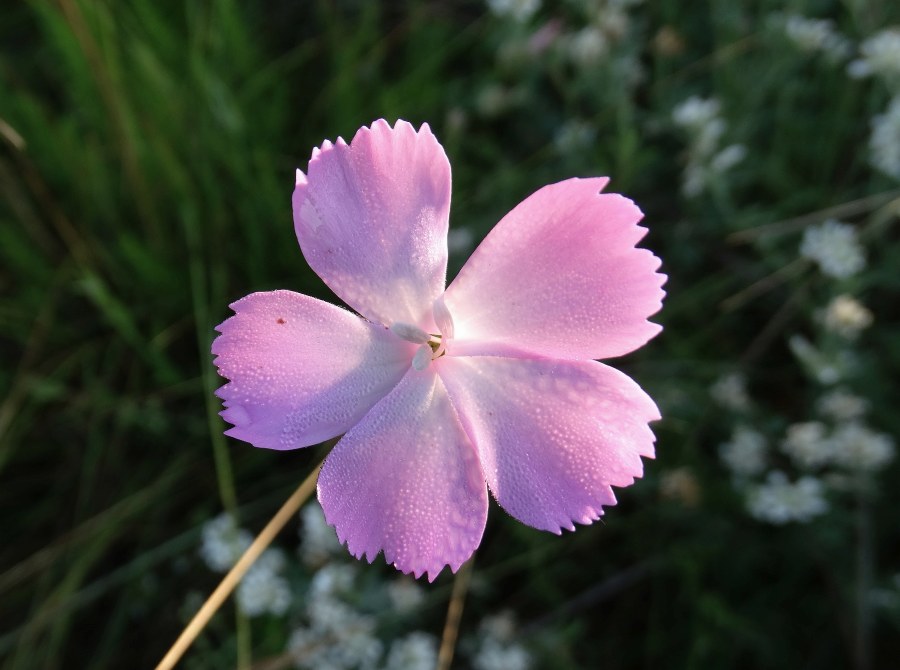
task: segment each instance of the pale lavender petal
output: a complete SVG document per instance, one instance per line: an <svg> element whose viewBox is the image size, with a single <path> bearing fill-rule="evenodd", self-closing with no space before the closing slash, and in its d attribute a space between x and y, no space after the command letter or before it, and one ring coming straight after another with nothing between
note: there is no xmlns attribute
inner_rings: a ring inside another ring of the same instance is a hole
<svg viewBox="0 0 900 670"><path fill-rule="evenodd" d="M661 262L650 251L634 247L647 231L636 224L643 215L634 203L618 194L599 194L607 179L572 179L541 188L505 216L482 242L443 296L454 321L455 341L448 347L451 354L463 355L526 352L557 358L594 359L623 355L639 347L661 330L646 319L660 309L665 276L656 272Z"/></svg>
<svg viewBox="0 0 900 670"><path fill-rule="evenodd" d="M441 294L445 284L451 177L448 159L426 123L417 132L408 122L398 121L393 129L382 119L359 130L349 145L339 138L336 144L326 143L314 151L306 176L298 170L293 202L295 228L302 251L309 264L340 298L369 320L387 325L400 321L434 332L431 303Z"/></svg>
<svg viewBox="0 0 900 670"><path fill-rule="evenodd" d="M231 381L216 392L224 401L223 418L234 426L225 433L259 447L281 450L309 446L339 435L357 423L367 411L396 385L410 365L416 346L398 338L383 327L373 325L346 310L298 293L283 290L252 294L232 304L235 314L216 328L222 334L213 342L212 350L219 373Z"/></svg>
<svg viewBox="0 0 900 670"><path fill-rule="evenodd" d="M596 361L571 361L484 357L462 357L446 356L435 361L433 366L446 385L450 399L477 451L488 485L501 506L514 517L533 527L559 533L562 528L574 530L574 523L589 524L602 514L602 506L616 503L610 486L627 486L642 474L641 456L653 457L654 437L647 423L660 417L654 402L627 376Z"/></svg>
<svg viewBox="0 0 900 670"><path fill-rule="evenodd" d="M487 491L477 456L450 403L443 384L433 372L410 371L400 384L338 442L323 466L318 483L319 498L329 524L335 526L339 538L358 559L365 555L370 562L383 550L386 561L402 571L419 576L425 572L432 581L447 563L454 572L471 556L483 535L487 514Z"/></svg>

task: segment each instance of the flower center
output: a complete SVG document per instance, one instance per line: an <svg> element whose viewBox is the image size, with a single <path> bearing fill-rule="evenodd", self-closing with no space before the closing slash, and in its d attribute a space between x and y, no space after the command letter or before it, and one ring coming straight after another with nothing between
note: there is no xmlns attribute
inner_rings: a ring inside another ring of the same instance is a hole
<svg viewBox="0 0 900 670"><path fill-rule="evenodd" d="M394 322L389 329L401 339L420 345L412 358L412 367L416 370L421 371L427 369L431 361L437 359L446 354L449 341L453 338L453 320L444 302L442 296L435 301L433 308L434 320L440 330L440 334L429 333L414 325L403 322Z"/></svg>

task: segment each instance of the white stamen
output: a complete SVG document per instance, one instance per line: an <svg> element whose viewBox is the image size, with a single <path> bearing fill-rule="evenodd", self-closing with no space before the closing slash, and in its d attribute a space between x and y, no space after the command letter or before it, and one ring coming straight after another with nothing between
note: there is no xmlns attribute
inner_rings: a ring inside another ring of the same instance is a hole
<svg viewBox="0 0 900 670"><path fill-rule="evenodd" d="M400 338L413 343L424 344L428 342L430 336L426 332L414 325L401 322L395 322L390 326L390 330Z"/></svg>
<svg viewBox="0 0 900 670"><path fill-rule="evenodd" d="M432 351L430 346L426 344L422 344L417 350L412 360L412 366L415 370L420 371L427 369L432 359Z"/></svg>

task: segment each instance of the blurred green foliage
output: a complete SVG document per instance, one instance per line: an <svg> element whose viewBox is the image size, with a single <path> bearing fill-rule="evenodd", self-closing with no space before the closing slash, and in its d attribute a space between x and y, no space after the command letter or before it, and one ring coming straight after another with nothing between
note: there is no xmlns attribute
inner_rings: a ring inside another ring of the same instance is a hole
<svg viewBox="0 0 900 670"><path fill-rule="evenodd" d="M708 399L708 385L722 372L741 368L772 413L799 420L811 401L796 391L804 379L784 345L787 334L806 327L824 289L813 273L777 278L794 261L803 221L765 226L872 197L846 214L867 225L871 267L857 285L878 316L862 366L881 427L900 435L900 419L893 413L900 356L895 185L866 164L867 120L884 107L888 92L869 82L849 82L843 71L772 44L764 27L777 2L648 3L634 18L634 36L616 48L644 73L629 85L614 68L580 70L548 54L539 64L496 55L535 29L492 18L480 2L277 2L254 5L226 0L36 0L0 8L0 504L5 541L0 544L0 656L5 668L142 667L156 662L182 628L186 594L211 590L215 581L195 560L200 525L225 507L258 529L319 458L317 450L272 454L224 439L208 345L230 302L252 291L285 288L334 299L302 260L291 225L290 200L295 168L304 168L311 148L381 117L430 123L450 155L454 178L452 223L479 238L515 203L545 183L575 175L606 174L647 212L647 245L663 258L669 278L663 336L619 364L660 400L659 457L602 523L556 539L513 522L494 506L475 572L481 579L465 615L512 606L528 630L542 633L541 662L555 668L785 668L890 667L900 656L899 618L875 617L865 625L870 660L861 666L854 592L858 539L852 509L817 527L767 527L746 517L715 454L728 423ZM672 107L692 94L718 96L731 134L750 149L750 156L700 198L687 199L678 191L685 143L670 121ZM190 668L217 668L279 654L287 634L282 621L251 622L225 609L192 651ZM900 570L897 487L886 487L874 501L871 546L879 576ZM833 17L848 34L862 37L900 17L886 2L797 2L795 9ZM692 469L700 493L688 504L660 497L659 474L681 465ZM594 140L568 149L554 139L571 118L590 121ZM439 632L451 577L442 575L422 619ZM568 2L555 21L575 23L584 3ZM504 94L501 112L484 107L490 89ZM577 599L607 582L597 598ZM451 255L451 273L466 258Z"/></svg>

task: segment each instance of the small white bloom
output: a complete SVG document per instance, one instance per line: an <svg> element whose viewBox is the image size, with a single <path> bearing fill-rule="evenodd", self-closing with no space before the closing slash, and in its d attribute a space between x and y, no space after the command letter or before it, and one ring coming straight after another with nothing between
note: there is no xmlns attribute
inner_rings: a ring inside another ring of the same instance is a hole
<svg viewBox="0 0 900 670"><path fill-rule="evenodd" d="M788 427L786 436L782 443L782 449L794 462L799 467L806 469L816 468L826 464L833 460L834 456L833 444L827 437L825 424L816 421L792 424Z"/></svg>
<svg viewBox="0 0 900 670"><path fill-rule="evenodd" d="M592 26L586 26L567 39L569 57L576 65L587 68L597 64L606 54L608 50L608 44L606 38L601 30Z"/></svg>
<svg viewBox="0 0 900 670"><path fill-rule="evenodd" d="M843 351L834 356L826 356L804 337L799 335L792 335L788 342L789 347L799 361L813 378L819 383L829 385L837 383L855 369L857 362L851 352Z"/></svg>
<svg viewBox="0 0 900 670"><path fill-rule="evenodd" d="M280 550L270 548L265 551L250 568L238 586L236 592L236 599L242 611L248 616L253 617L268 613L281 616L287 611L292 599L289 583L279 573L284 569L285 557Z"/></svg>
<svg viewBox="0 0 900 670"><path fill-rule="evenodd" d="M766 468L766 454L767 448L766 441L762 434L746 426L737 426L734 431L730 440L719 447L720 457L733 474L739 477L749 477L760 473Z"/></svg>
<svg viewBox="0 0 900 670"><path fill-rule="evenodd" d="M480 625L480 630L483 635L497 640L503 642L507 642L511 641L515 634L516 628L515 619L512 612L508 610L504 610L496 614L484 618Z"/></svg>
<svg viewBox="0 0 900 670"><path fill-rule="evenodd" d="M539 9L541 4L540 0L487 0L487 4L490 11L496 16L502 18L508 18L521 23L527 22Z"/></svg>
<svg viewBox="0 0 900 670"><path fill-rule="evenodd" d="M900 29L893 27L881 31L866 39L860 46L861 58L850 63L847 73L856 78L875 75L890 79L900 76Z"/></svg>
<svg viewBox="0 0 900 670"><path fill-rule="evenodd" d="M850 295L843 294L836 297L830 302L825 311L823 321L827 330L837 334L849 340L855 339L861 331L869 327L873 321L872 312Z"/></svg>
<svg viewBox="0 0 900 670"><path fill-rule="evenodd" d="M673 110L672 117L675 124L689 130L698 130L714 121L719 115L721 106L718 100L714 98L701 98L697 96L692 96L681 103Z"/></svg>
<svg viewBox="0 0 900 670"><path fill-rule="evenodd" d="M320 505L315 503L304 506L300 513L302 523L300 531L301 539L300 554L305 564L309 566L319 566L326 562L329 558L342 552L342 547L333 528L328 525Z"/></svg>
<svg viewBox="0 0 900 670"><path fill-rule="evenodd" d="M738 373L729 373L717 379L710 389L710 393L713 399L720 405L728 409L741 412L747 411L750 407L751 403L746 386L746 380L744 376Z"/></svg>
<svg viewBox="0 0 900 670"><path fill-rule="evenodd" d="M710 166L713 171L718 172L724 172L729 170L742 161L743 161L747 154L746 146L739 144L732 144L715 154L712 159Z"/></svg>
<svg viewBox="0 0 900 670"><path fill-rule="evenodd" d="M247 531L237 527L233 517L227 513L223 513L205 524L202 529L202 541L200 551L201 557L210 569L217 572L228 572L252 542L252 535Z"/></svg>
<svg viewBox="0 0 900 670"><path fill-rule="evenodd" d="M531 664L530 654L520 644L504 644L493 638L484 638L474 658L472 664L475 670L527 670Z"/></svg>
<svg viewBox="0 0 900 670"><path fill-rule="evenodd" d="M802 477L796 483L791 483L783 472L775 471L769 474L765 483L753 487L749 492L747 500L748 512L756 519L777 525L782 525L789 522L806 522L826 512L828 508L824 495L824 486L819 479L809 476Z"/></svg>
<svg viewBox="0 0 900 670"><path fill-rule="evenodd" d="M837 389L822 396L817 403L818 410L825 416L837 421L846 421L862 417L868 409L868 402L864 399L841 389Z"/></svg>
<svg viewBox="0 0 900 670"><path fill-rule="evenodd" d="M886 111L872 119L869 143L870 157L870 162L873 167L886 175L900 181L900 95L896 95L891 101Z"/></svg>
<svg viewBox="0 0 900 670"><path fill-rule="evenodd" d="M785 34L800 50L808 53L823 52L833 60L840 60L848 56L850 49L849 41L837 32L832 21L825 19L814 19L795 14L791 14L786 17L784 25Z"/></svg>
<svg viewBox="0 0 900 670"><path fill-rule="evenodd" d="M433 670L437 662L437 640L432 636L422 632L414 632L393 642L386 663L385 670Z"/></svg>
<svg viewBox="0 0 900 670"><path fill-rule="evenodd" d="M851 422L838 427L833 436L835 455L835 462L849 469L864 471L875 471L882 468L893 459L895 450L894 442L890 436L873 431L861 423Z"/></svg>
<svg viewBox="0 0 900 670"><path fill-rule="evenodd" d="M387 588L388 595L392 603L396 610L402 613L407 613L417 608L424 600L424 593L421 587L411 578L399 578L388 583Z"/></svg>
<svg viewBox="0 0 900 670"><path fill-rule="evenodd" d="M864 251L858 240L856 229L851 225L830 219L817 226L810 227L805 230L800 250L802 256L814 261L819 265L821 272L827 276L841 279L855 275L865 267Z"/></svg>
<svg viewBox="0 0 900 670"><path fill-rule="evenodd" d="M330 598L347 594L352 591L356 575L356 569L354 564L329 564L324 566L314 575L309 588L310 599Z"/></svg>

